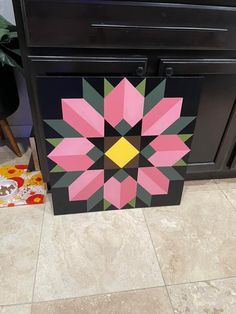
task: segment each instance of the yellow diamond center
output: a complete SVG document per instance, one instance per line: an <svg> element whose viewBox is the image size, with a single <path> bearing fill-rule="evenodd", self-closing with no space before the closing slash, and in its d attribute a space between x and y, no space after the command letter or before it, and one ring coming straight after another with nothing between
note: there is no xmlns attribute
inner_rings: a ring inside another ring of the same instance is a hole
<svg viewBox="0 0 236 314"><path fill-rule="evenodd" d="M138 154L139 152L130 142L123 137L121 137L110 149L105 152L105 155L109 158L121 168L122 168Z"/></svg>

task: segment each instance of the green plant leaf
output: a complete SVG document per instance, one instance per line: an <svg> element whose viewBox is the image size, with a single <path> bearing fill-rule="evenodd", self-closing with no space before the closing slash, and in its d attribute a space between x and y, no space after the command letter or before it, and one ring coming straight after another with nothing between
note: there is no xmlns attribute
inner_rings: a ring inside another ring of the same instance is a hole
<svg viewBox="0 0 236 314"><path fill-rule="evenodd" d="M13 39L18 37L17 34L17 32L16 31L12 31L11 33L10 31L8 35L10 39Z"/></svg>
<svg viewBox="0 0 236 314"><path fill-rule="evenodd" d="M10 33L8 29L0 29L0 41L2 41L6 39L4 37L8 38L9 34Z"/></svg>
<svg viewBox="0 0 236 314"><path fill-rule="evenodd" d="M0 29L4 29L9 27L7 26L11 26L12 24L6 20L3 16L0 15Z"/></svg>
<svg viewBox="0 0 236 314"><path fill-rule="evenodd" d="M13 58L6 54L0 49L0 61L2 65L2 66L7 65L14 67L15 67L21 70L22 68L20 66Z"/></svg>
<svg viewBox="0 0 236 314"><path fill-rule="evenodd" d="M19 46L17 38L16 26L7 21L4 17L0 15L0 65L6 65L18 68L18 69L22 70L21 66L21 62Z"/></svg>
<svg viewBox="0 0 236 314"><path fill-rule="evenodd" d="M11 49L12 52L19 56L21 56L21 54L20 49Z"/></svg>

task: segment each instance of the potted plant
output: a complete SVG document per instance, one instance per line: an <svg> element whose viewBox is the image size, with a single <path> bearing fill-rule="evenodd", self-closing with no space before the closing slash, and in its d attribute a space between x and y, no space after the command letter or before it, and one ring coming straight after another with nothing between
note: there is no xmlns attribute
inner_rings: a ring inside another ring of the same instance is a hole
<svg viewBox="0 0 236 314"><path fill-rule="evenodd" d="M16 27L10 23L0 15L0 81L1 79L0 88L0 138L4 139L4 133L8 137L13 150L19 157L21 154L6 119L9 116L18 109L19 102L18 93L14 75L13 68L23 69L22 68L19 46L16 29Z"/></svg>

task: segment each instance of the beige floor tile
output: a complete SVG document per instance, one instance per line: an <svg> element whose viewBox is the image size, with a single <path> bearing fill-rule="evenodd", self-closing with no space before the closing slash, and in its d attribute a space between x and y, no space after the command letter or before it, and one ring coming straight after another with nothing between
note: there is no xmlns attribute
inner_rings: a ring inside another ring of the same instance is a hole
<svg viewBox="0 0 236 314"><path fill-rule="evenodd" d="M28 164L30 157L31 151L28 139L22 139L24 138L20 139L17 139L17 142L22 153L22 157L17 157L14 153L9 147L9 143L8 145L0 146L0 166L2 166L12 164Z"/></svg>
<svg viewBox="0 0 236 314"><path fill-rule="evenodd" d="M184 187L184 191L205 191L216 190L217 188L217 186L214 180L193 180L191 181L185 181Z"/></svg>
<svg viewBox="0 0 236 314"><path fill-rule="evenodd" d="M26 303L31 302L32 298L33 286L36 268L41 227L43 215L44 205L36 205L32 206L20 206L0 209L0 290L0 305Z"/></svg>
<svg viewBox="0 0 236 314"><path fill-rule="evenodd" d="M185 193L181 205L179 206L149 209L144 209L144 211L163 274L165 280L167 284L183 283L188 282L236 276L236 253L235 249L236 245L236 212L226 198L222 191L202 191Z"/></svg>
<svg viewBox="0 0 236 314"><path fill-rule="evenodd" d="M135 291L131 291L98 296L84 297L78 299L64 300L53 302L48 302L33 304L32 310L32 314L78 314L76 313L85 314L160 314L169 314L173 313L166 290L165 288L154 288L152 289L147 289Z"/></svg>
<svg viewBox="0 0 236 314"><path fill-rule="evenodd" d="M163 285L163 281L142 212L140 209L135 210L102 212L70 215L58 216L53 216L50 203L48 202L45 215L42 236L35 290L34 301L41 301L55 299L76 297L96 294L105 293Z"/></svg>
<svg viewBox="0 0 236 314"><path fill-rule="evenodd" d="M219 314L223 313L228 314L236 314L236 278L232 279L218 280L210 281L188 284L172 286L168 287L170 297L172 304L174 308L174 313L179 314L185 314L183 313L191 314Z"/></svg>
<svg viewBox="0 0 236 314"><path fill-rule="evenodd" d="M232 189L236 189L236 178L228 178L226 179L219 179L215 180L216 183L219 188L223 190Z"/></svg>
<svg viewBox="0 0 236 314"><path fill-rule="evenodd" d="M223 191L225 194L227 198L234 207L236 210L236 189L228 189L230 190L225 190Z"/></svg>
<svg viewBox="0 0 236 314"><path fill-rule="evenodd" d="M23 304L25 305L20 305L4 306L0 306L0 314L31 314L31 304Z"/></svg>

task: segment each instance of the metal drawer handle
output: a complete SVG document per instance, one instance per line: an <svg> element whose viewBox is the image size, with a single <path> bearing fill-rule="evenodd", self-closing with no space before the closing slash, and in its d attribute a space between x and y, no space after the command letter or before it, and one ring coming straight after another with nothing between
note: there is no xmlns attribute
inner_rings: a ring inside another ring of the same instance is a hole
<svg viewBox="0 0 236 314"><path fill-rule="evenodd" d="M121 29L119 28L132 29L144 29L153 30L157 29L164 30L191 31L214 32L228 32L228 29L226 28L220 28L200 27L188 27L182 26L184 27L174 26L157 26L139 25L135 25L115 24L108 24L98 23L94 23L90 25L92 26L90 27L99 28L111 28L116 29L114 28Z"/></svg>
<svg viewBox="0 0 236 314"><path fill-rule="evenodd" d="M138 66L138 68L136 70L136 75L140 77L144 75L145 73L145 68L142 66Z"/></svg>
<svg viewBox="0 0 236 314"><path fill-rule="evenodd" d="M173 68L171 67L166 67L165 70L165 76L168 77L172 76L174 72Z"/></svg>

